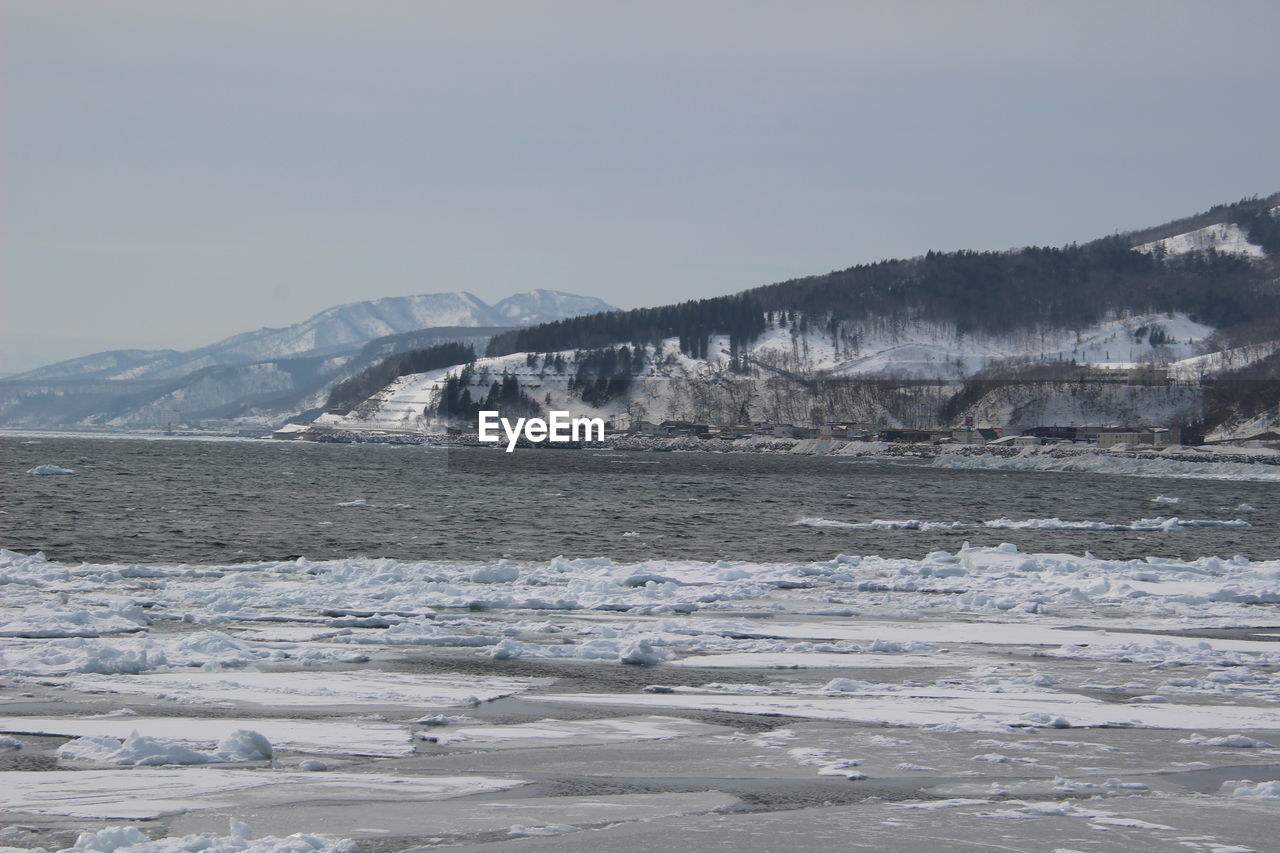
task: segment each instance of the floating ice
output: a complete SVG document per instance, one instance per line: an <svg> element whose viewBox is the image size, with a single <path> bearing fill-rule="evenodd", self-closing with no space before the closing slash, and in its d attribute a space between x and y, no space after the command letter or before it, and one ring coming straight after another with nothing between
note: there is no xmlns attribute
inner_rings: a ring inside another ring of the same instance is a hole
<svg viewBox="0 0 1280 853"><path fill-rule="evenodd" d="M1121 524L1093 521L1066 521L1058 518L1017 520L1003 518L983 522L984 527L1000 529L1113 531L1136 530L1159 530L1166 531L1196 527L1244 528L1252 525L1240 519L1227 520L1188 519L1157 517L1140 519L1127 524Z"/></svg>
<svg viewBox="0 0 1280 853"><path fill-rule="evenodd" d="M478 776L404 776L378 773L290 772L263 768L229 769L196 766L177 768L78 770L0 771L0 811L88 818L150 820L194 809L226 808L234 792L278 788L285 801L336 800L371 794L398 800L438 800L513 788L524 784L524 780ZM180 853L206 849L199 845L158 849L154 853ZM298 853L284 846L279 853ZM241 844L235 850L247 849Z"/></svg>
<svg viewBox="0 0 1280 853"><path fill-rule="evenodd" d="M1044 519L1030 519L1018 521L1007 518L1002 518L983 522L984 527L999 529L1060 530L1094 530L1113 531L1129 529L1127 525L1123 525L1093 521L1066 521L1055 517Z"/></svg>
<svg viewBox="0 0 1280 853"><path fill-rule="evenodd" d="M800 526L860 529L938 531L966 529L969 525L961 521L945 522L936 522L913 519L901 520L885 520L879 519L866 522L847 522L816 517L807 517L797 520L794 524Z"/></svg>
<svg viewBox="0 0 1280 853"><path fill-rule="evenodd" d="M43 464L29 469L26 473L32 475L72 475L76 473L74 470L63 468L55 465L47 464Z"/></svg>
<svg viewBox="0 0 1280 853"><path fill-rule="evenodd" d="M1185 479L1210 479L1240 481L1280 481L1280 466L1222 461L1192 461L1164 458L1153 455L1141 457L1084 452L1077 454L1060 454L1052 450L1045 452L1027 447L1028 452L1009 457L982 454L968 455L958 452L945 452L932 462L935 467L957 469L1021 470L1100 474L1116 474L1152 478Z"/></svg>
<svg viewBox="0 0 1280 853"><path fill-rule="evenodd" d="M1179 739L1179 743L1203 745L1213 747L1242 748L1273 748L1272 744L1264 741L1246 736L1238 733L1230 735L1210 738L1196 733L1184 739Z"/></svg>
<svg viewBox="0 0 1280 853"><path fill-rule="evenodd" d="M82 676L73 678L70 683L78 689L174 698L190 703L239 702L272 707L306 707L344 705L446 706L494 699L526 690L536 682L525 679L477 676L467 678L360 670L341 672L183 672L157 673L126 677L112 676Z"/></svg>
<svg viewBox="0 0 1280 853"><path fill-rule="evenodd" d="M270 760L273 753L270 741L259 732L240 728L219 740L213 752L199 752L173 742L159 740L141 735L135 730L123 741L107 737L82 737L62 745L55 753L60 759L128 766L183 765Z"/></svg>
<svg viewBox="0 0 1280 853"><path fill-rule="evenodd" d="M864 690L850 696L771 690L742 685L722 690L698 690L680 689L670 692L634 694L539 694L528 699L540 702L675 708L750 714L775 714L813 719L911 726L936 726L945 731L1007 731L1014 727L1051 725L1057 727L1145 727L1183 730L1226 726L1280 731L1280 713L1264 707L1228 705L1186 705L1182 704L1117 706L1079 694L1023 691L998 693L958 688L909 687L877 684L873 690Z"/></svg>
<svg viewBox="0 0 1280 853"><path fill-rule="evenodd" d="M656 648L644 639L638 639L621 650L619 654L619 661L625 664L640 665L645 666L658 664L672 657L672 653L664 649Z"/></svg>
<svg viewBox="0 0 1280 853"><path fill-rule="evenodd" d="M398 725L366 720L318 720L179 717L132 717L128 718L23 716L0 718L0 730L21 733L113 740L120 746L135 732L146 732L145 741L171 742L198 752L210 748L247 755L255 751L260 754L274 744L276 748L328 754L345 754L396 757L413 751L408 729ZM261 735L265 742L238 734L244 728ZM98 747L83 746L83 750L98 749L110 754L112 745L104 742ZM140 746L140 750L151 747L148 743Z"/></svg>
<svg viewBox="0 0 1280 853"><path fill-rule="evenodd" d="M1230 780L1223 783L1220 790L1233 797L1266 801L1280 801L1280 780L1265 781L1258 783L1247 780Z"/></svg>
<svg viewBox="0 0 1280 853"><path fill-rule="evenodd" d="M420 737L434 743L471 749L496 749L517 747L570 745L587 743L604 744L660 740L721 733L729 730L695 721L665 716L630 717L563 721L555 719L548 719L533 723L506 725L473 725L434 730Z"/></svg>

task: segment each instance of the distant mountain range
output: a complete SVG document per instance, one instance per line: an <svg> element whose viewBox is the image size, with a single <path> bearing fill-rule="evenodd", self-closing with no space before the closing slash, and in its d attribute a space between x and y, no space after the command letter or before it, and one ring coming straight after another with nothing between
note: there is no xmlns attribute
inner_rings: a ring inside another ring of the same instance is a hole
<svg viewBox="0 0 1280 853"><path fill-rule="evenodd" d="M74 360L0 380L0 425L136 429L181 424L217 429L260 429L300 414L347 428L415 431L440 426L441 411L464 427L481 401L509 399L521 407L564 409L620 421L671 419L726 424L760 421L806 425L838 421L922 427L962 423L1017 428L1047 424L1186 425L1221 436L1266 433L1280 418L1280 194L1222 205L1163 225L1077 244L996 251L929 252L916 258L886 260L675 305L615 311L599 300L550 291L518 294L491 306L465 292L378 300L333 308L288 328L252 331L191 352L116 351ZM465 352L470 345L479 357L467 365L439 361ZM440 343L464 345L417 354ZM336 400L327 393L343 382Z"/></svg>
<svg viewBox="0 0 1280 853"><path fill-rule="evenodd" d="M540 289L512 295L491 306L467 291L384 298L333 307L286 328L260 328L190 351L129 349L101 352L0 378L0 425L11 427L98 427L127 429L150 428L174 422L235 428L237 422L268 424L321 403L328 388L383 357L417 347L449 342L468 343L483 351L491 335L530 323L543 323L613 308L598 298Z"/></svg>
<svg viewBox="0 0 1280 853"><path fill-rule="evenodd" d="M449 327L516 327L613 309L601 299L541 289L512 295L491 306L469 292L453 292L384 298L332 307L290 327L261 329L240 334L191 351L159 350L112 350L56 363L6 378L27 381L107 379L116 380L174 379L206 367L328 355L353 350L374 339L428 328Z"/></svg>

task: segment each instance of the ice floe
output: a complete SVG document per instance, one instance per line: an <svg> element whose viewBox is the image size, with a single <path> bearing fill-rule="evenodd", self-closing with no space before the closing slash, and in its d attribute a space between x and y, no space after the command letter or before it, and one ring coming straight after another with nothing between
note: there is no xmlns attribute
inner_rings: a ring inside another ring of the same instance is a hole
<svg viewBox="0 0 1280 853"><path fill-rule="evenodd" d="M378 773L301 773L276 770L193 767L95 770L0 771L0 809L12 812L89 818L149 820L193 809L226 808L234 803L235 792L270 786L289 786L292 798L299 801L310 797L351 798L376 794L403 799L435 800L508 789L524 784L523 780L480 776L421 776Z"/></svg>
<svg viewBox="0 0 1280 853"><path fill-rule="evenodd" d="M1233 797L1265 801L1280 801L1280 780L1274 780L1256 783L1247 780L1231 780L1223 783L1221 791Z"/></svg>
<svg viewBox="0 0 1280 853"><path fill-rule="evenodd" d="M383 672L373 668L357 671L231 672L224 671L171 672L126 676L80 676L71 678L68 683L77 690L149 695L168 698L191 704L234 702L273 707L300 707L350 705L384 705L418 707L462 705L491 700L528 689L535 681L484 676L458 677Z"/></svg>
<svg viewBox="0 0 1280 853"><path fill-rule="evenodd" d="M150 839L135 826L120 826L80 833L74 845L59 853L114 853L126 850L130 853L189 853L197 850L212 853L356 853L357 847L350 839L334 839L322 836L300 833L281 838L272 835L254 839L248 826L232 818L230 822L230 833L225 836L209 833Z"/></svg>
<svg viewBox="0 0 1280 853"><path fill-rule="evenodd" d="M1242 481L1280 481L1280 466L1240 462L1207 460L1203 462L1164 458L1153 455L1140 457L1097 453L1057 454L1027 447L1027 452L1008 457L980 454L969 455L957 452L944 452L931 463L938 468L1034 471L1123 475L1153 478L1184 479L1208 479Z"/></svg>
<svg viewBox="0 0 1280 853"><path fill-rule="evenodd" d="M1118 705L1080 694L1032 690L988 692L977 689L863 683L863 688L854 683L849 690L770 688L747 685L721 685L705 688L667 688L635 694L542 694L532 697L537 702L670 708L737 713L782 715L800 718L907 726L932 726L951 731L1008 731L1014 728L1141 727L1181 730L1226 727L1280 730L1280 711L1257 706L1168 704L1150 705Z"/></svg>
<svg viewBox="0 0 1280 853"><path fill-rule="evenodd" d="M419 737L442 746L461 747L469 749L490 749L562 746L589 743L597 744L647 741L723 733L730 730L721 727L675 717L661 716L643 716L604 719L568 720L548 719L533 723L506 725L453 726L421 733Z"/></svg>
<svg viewBox="0 0 1280 853"><path fill-rule="evenodd" d="M136 730L122 741L107 737L81 737L62 745L55 753L59 759L126 766L183 765L271 760L273 752L270 742L261 733L245 729L232 732L218 741L212 752L203 752L191 749L174 742L164 741L140 735Z"/></svg>
<svg viewBox="0 0 1280 853"><path fill-rule="evenodd" d="M156 741L172 743L199 750L212 747L242 730L250 730L259 734L277 749L333 754L350 754L374 756L397 756L410 753L413 747L409 731L403 726L375 721L340 719L333 720L178 717L130 717L126 718L17 716L0 718L0 730L17 733L55 735L77 738L105 738L123 742L137 731Z"/></svg>

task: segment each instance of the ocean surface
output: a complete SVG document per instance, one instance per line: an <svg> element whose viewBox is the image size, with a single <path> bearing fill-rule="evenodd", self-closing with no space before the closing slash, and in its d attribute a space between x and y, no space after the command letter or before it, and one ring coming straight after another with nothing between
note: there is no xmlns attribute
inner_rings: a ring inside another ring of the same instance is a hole
<svg viewBox="0 0 1280 853"><path fill-rule="evenodd" d="M463 449L260 441L3 436L0 445L0 546L64 561L232 563L300 557L323 559L358 556L457 561L605 556L620 560L675 559L807 562L851 554L918 558L935 550L1012 542L1025 551L1084 553L1106 558L1232 556L1280 558L1278 484L1033 472L935 469L926 463L752 454ZM1057 519L1121 524L1169 516L1210 521L1244 520L1250 526L1149 530L992 529L981 526L991 520ZM878 520L964 523L957 529L891 529L844 527ZM73 469L74 476L36 476L25 472L43 463ZM1179 502L1153 502L1159 494Z"/></svg>

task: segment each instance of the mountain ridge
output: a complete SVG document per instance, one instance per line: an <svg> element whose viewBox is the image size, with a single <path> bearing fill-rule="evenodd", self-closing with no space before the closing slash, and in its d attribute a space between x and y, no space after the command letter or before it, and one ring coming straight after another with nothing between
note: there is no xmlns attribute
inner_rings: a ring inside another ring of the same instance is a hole
<svg viewBox="0 0 1280 853"><path fill-rule="evenodd" d="M1058 248L1032 247L996 252L962 251L883 261L702 300L560 320L499 334L473 365L399 379L338 426L418 430L432 427L444 387L451 380L470 382L469 399L488 398L495 377L515 376L529 398L578 413L633 420L637 415L721 424L757 420L815 424L825 419L925 426L972 417L997 425L1022 425L1029 418L1064 416L1089 421L1211 422L1219 427L1231 420L1230 408L1257 415L1248 385L1234 397L1210 388L1218 378L1267 357L1280 346L1280 195L1247 199L1163 225Z"/></svg>
<svg viewBox="0 0 1280 853"><path fill-rule="evenodd" d="M514 294L492 305L467 291L420 294L352 302L330 307L290 326L266 327L236 334L193 350L109 350L58 362L6 377L10 381L39 381L65 379L175 379L201 368L296 357L320 356L354 348L375 339L432 327L506 327L564 317L563 310L606 311L614 308L599 299L558 291L540 289Z"/></svg>
<svg viewBox="0 0 1280 853"><path fill-rule="evenodd" d="M482 349L493 335L512 329L517 318L563 317L565 312L612 308L600 299L550 290L536 290L513 295L492 305L467 292L392 297L334 306L291 326L248 331L194 350L118 350L101 352L0 379L0 426L32 428L67 426L113 429L156 428L172 421L235 429L239 423L256 429L323 405L330 387L386 357L417 348L453 342Z"/></svg>

